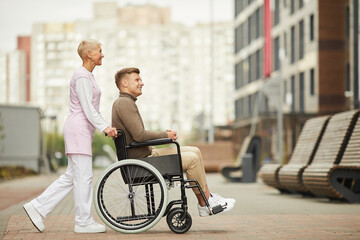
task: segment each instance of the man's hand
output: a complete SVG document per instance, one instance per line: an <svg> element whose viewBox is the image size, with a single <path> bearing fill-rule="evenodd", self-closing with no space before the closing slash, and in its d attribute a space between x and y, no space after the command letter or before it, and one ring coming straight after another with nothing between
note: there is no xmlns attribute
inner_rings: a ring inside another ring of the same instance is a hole
<svg viewBox="0 0 360 240"><path fill-rule="evenodd" d="M117 137L117 129L109 126L104 130L104 133L106 133L108 137Z"/></svg>
<svg viewBox="0 0 360 240"><path fill-rule="evenodd" d="M166 130L167 134L168 134L168 138L170 138L175 141L177 140L178 136L177 137L177 132L175 131L170 130Z"/></svg>

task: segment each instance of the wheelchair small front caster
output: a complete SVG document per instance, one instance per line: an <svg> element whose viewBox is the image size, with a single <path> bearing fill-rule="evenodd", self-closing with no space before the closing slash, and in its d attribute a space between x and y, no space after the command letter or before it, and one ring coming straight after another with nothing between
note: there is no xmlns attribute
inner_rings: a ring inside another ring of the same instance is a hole
<svg viewBox="0 0 360 240"><path fill-rule="evenodd" d="M167 216L167 223L170 229L174 232L180 234L187 232L191 227L192 223L192 219L189 213L187 211L185 217L184 214L185 214L183 209L181 208L175 208L171 210L170 211Z"/></svg>

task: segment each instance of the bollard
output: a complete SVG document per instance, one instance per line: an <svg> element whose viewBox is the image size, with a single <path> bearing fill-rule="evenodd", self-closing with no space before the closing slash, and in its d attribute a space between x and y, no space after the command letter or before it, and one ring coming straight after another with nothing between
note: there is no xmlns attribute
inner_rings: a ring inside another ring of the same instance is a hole
<svg viewBox="0 0 360 240"><path fill-rule="evenodd" d="M256 180L256 176L255 167L253 161L253 156L251 153L247 153L242 156L242 182L255 182Z"/></svg>

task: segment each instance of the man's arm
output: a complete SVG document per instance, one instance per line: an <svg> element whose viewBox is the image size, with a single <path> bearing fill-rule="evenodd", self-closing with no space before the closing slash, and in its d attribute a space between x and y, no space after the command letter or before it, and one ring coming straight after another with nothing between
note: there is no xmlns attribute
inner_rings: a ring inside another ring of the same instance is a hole
<svg viewBox="0 0 360 240"><path fill-rule="evenodd" d="M140 114L134 102L130 101L118 102L115 107L116 114L120 119L129 133L136 142L141 142L153 139L163 138L167 138L168 136L167 132L154 132L147 130L145 130L143 122Z"/></svg>

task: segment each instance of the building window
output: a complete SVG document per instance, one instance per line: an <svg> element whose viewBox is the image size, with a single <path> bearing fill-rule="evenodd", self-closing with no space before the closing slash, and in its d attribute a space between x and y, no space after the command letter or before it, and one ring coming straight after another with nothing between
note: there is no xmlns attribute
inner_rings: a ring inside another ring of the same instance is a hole
<svg viewBox="0 0 360 240"><path fill-rule="evenodd" d="M244 98L241 98L240 101L240 113L241 115L239 116L244 116L245 114L245 107Z"/></svg>
<svg viewBox="0 0 360 240"><path fill-rule="evenodd" d="M253 13L250 17L251 21L251 41L255 39L256 39L256 15L254 11L254 15Z"/></svg>
<svg viewBox="0 0 360 240"><path fill-rule="evenodd" d="M305 107L304 99L305 101L304 92L304 74L302 71L299 75L299 86L300 84L299 89L299 108L300 112L304 112L304 105Z"/></svg>
<svg viewBox="0 0 360 240"><path fill-rule="evenodd" d="M274 40L273 57L274 55L274 71L279 70L280 65L279 52L279 37L276 37Z"/></svg>
<svg viewBox="0 0 360 240"><path fill-rule="evenodd" d="M303 6L304 5L304 1L303 0L299 0L299 8L300 10Z"/></svg>
<svg viewBox="0 0 360 240"><path fill-rule="evenodd" d="M252 75L252 70L251 72L252 68L251 54L248 58L248 62L247 60L248 64L248 83L251 83Z"/></svg>
<svg viewBox="0 0 360 240"><path fill-rule="evenodd" d="M260 62L261 64L260 54L260 50L259 50L257 51L256 52L256 61L255 59L256 63L255 62L256 66L256 79L260 79L261 77L261 69L260 69L261 67Z"/></svg>
<svg viewBox="0 0 360 240"><path fill-rule="evenodd" d="M235 54L241 50L241 44L242 46L241 39L241 29L240 27L242 26L238 26L235 30Z"/></svg>
<svg viewBox="0 0 360 240"><path fill-rule="evenodd" d="M248 97L248 115L251 116L252 112L252 98L250 94Z"/></svg>
<svg viewBox="0 0 360 240"><path fill-rule="evenodd" d="M240 118L241 114L241 112L240 99L237 99L235 102L235 118L238 119Z"/></svg>
<svg viewBox="0 0 360 240"><path fill-rule="evenodd" d="M240 26L240 30L239 32L240 36L239 37L240 41L239 39L240 43L240 47L239 51L240 50L246 45L245 43L245 39L244 35L245 37L244 30L244 24L243 22Z"/></svg>
<svg viewBox="0 0 360 240"><path fill-rule="evenodd" d="M235 100L235 115L236 119L239 119L244 116L244 99L242 98Z"/></svg>
<svg viewBox="0 0 360 240"><path fill-rule="evenodd" d="M241 87L240 83L241 73L240 74L241 70L241 63L237 63L235 66L235 89L239 89Z"/></svg>
<svg viewBox="0 0 360 240"><path fill-rule="evenodd" d="M235 0L235 18L244 8L244 1L242 0Z"/></svg>
<svg viewBox="0 0 360 240"><path fill-rule="evenodd" d="M295 76L293 76L295 75L291 76L291 95L292 93L291 98L292 96L291 111L294 112L295 112Z"/></svg>
<svg viewBox="0 0 360 240"><path fill-rule="evenodd" d="M299 59L302 59L304 56L304 22L302 19L299 24Z"/></svg>
<svg viewBox="0 0 360 240"><path fill-rule="evenodd" d="M286 104L287 87L287 82L286 78L283 82L283 100Z"/></svg>
<svg viewBox="0 0 360 240"><path fill-rule="evenodd" d="M237 99L235 102L235 118L238 119L239 119L240 115L240 106L239 102L240 104L240 99Z"/></svg>
<svg viewBox="0 0 360 240"><path fill-rule="evenodd" d="M256 57L255 61L256 67L256 79L258 79L262 78L263 74L263 50L262 48L260 49L256 52Z"/></svg>
<svg viewBox="0 0 360 240"><path fill-rule="evenodd" d="M251 58L251 69L250 67L251 75L251 82L255 81L256 79L256 64L257 66L256 58L256 54L254 54L256 53L252 54L250 60Z"/></svg>
<svg viewBox="0 0 360 240"><path fill-rule="evenodd" d="M274 26L278 25L280 21L280 6L279 1L281 0L275 0L274 5L275 3L274 10L274 15L273 13L274 19Z"/></svg>
<svg viewBox="0 0 360 240"><path fill-rule="evenodd" d="M290 42L291 48L291 63L294 63L295 61L295 26L292 26L291 29L291 44Z"/></svg>
<svg viewBox="0 0 360 240"><path fill-rule="evenodd" d="M314 15L312 15L314 14L310 15L310 41L313 41L314 39Z"/></svg>
<svg viewBox="0 0 360 240"><path fill-rule="evenodd" d="M350 91L351 89L350 73L350 65L348 62L346 65L346 91Z"/></svg>
<svg viewBox="0 0 360 240"><path fill-rule="evenodd" d="M241 61L240 63L239 76L240 74L239 79L239 87L245 86L244 85L244 61Z"/></svg>
<svg viewBox="0 0 360 240"><path fill-rule="evenodd" d="M252 25L251 20L251 16L250 16L247 21L248 21L248 27L247 31L248 37L248 44L252 43L251 42L251 29Z"/></svg>
<svg viewBox="0 0 360 240"><path fill-rule="evenodd" d="M256 39L260 37L261 36L260 33L261 29L260 18L260 8L258 8L255 13L256 29Z"/></svg>
<svg viewBox="0 0 360 240"><path fill-rule="evenodd" d="M349 40L350 34L350 9L348 5L346 8L346 35Z"/></svg>
<svg viewBox="0 0 360 240"><path fill-rule="evenodd" d="M287 50L288 52L287 47L287 32L284 32L283 40L284 42L283 47L284 45L284 53L286 57L287 55Z"/></svg>
<svg viewBox="0 0 360 240"><path fill-rule="evenodd" d="M310 72L310 95L313 96L314 96L315 92L315 80L314 69L311 69Z"/></svg>
<svg viewBox="0 0 360 240"><path fill-rule="evenodd" d="M263 37L264 33L264 28L263 24L264 20L264 12L263 7L260 7L260 26L261 24L260 31L260 37Z"/></svg>
<svg viewBox="0 0 360 240"><path fill-rule="evenodd" d="M269 100L267 96L264 96L264 105L263 103L264 107L264 111L262 111L266 113L269 112Z"/></svg>
<svg viewBox="0 0 360 240"><path fill-rule="evenodd" d="M295 0L290 0L290 12L292 15L295 11Z"/></svg>

